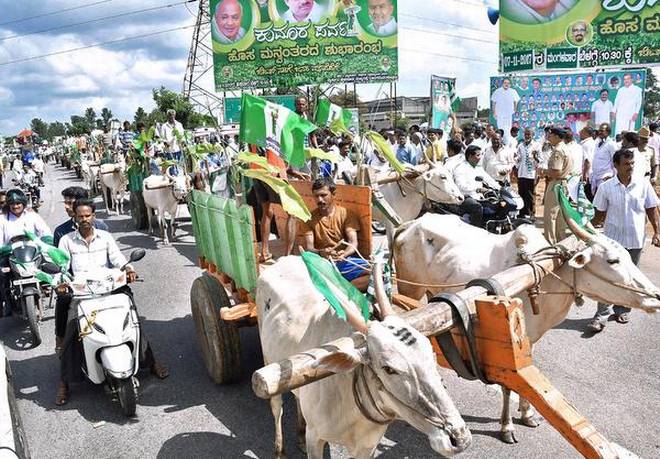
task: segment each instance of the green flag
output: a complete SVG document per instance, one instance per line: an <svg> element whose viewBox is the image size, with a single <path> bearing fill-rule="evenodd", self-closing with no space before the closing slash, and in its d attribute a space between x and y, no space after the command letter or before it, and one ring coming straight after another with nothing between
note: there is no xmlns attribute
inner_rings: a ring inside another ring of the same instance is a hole
<svg viewBox="0 0 660 459"><path fill-rule="evenodd" d="M583 213L586 209L574 208L571 204L568 197L565 192L564 187L560 184L556 184L554 190L557 196L557 199L564 215L572 220L578 225L590 233L594 233L592 227L588 224L590 220L588 216L587 212Z"/></svg>
<svg viewBox="0 0 660 459"><path fill-rule="evenodd" d="M337 135L341 133L347 132L352 119L352 113L348 110L344 109L327 99L320 99L317 104L317 108L315 122L320 126L328 126L333 133Z"/></svg>
<svg viewBox="0 0 660 459"><path fill-rule="evenodd" d="M239 135L241 141L270 149L279 154L287 163L296 167L302 167L305 163L305 137L318 128L314 124L285 107L271 102L259 97L243 94L241 101L241 118Z"/></svg>
<svg viewBox="0 0 660 459"><path fill-rule="evenodd" d="M303 252L301 256L306 266L312 282L316 288L325 298L330 304L339 318L346 320L346 314L341 303L353 303L361 313L366 322L370 317L369 303L366 298L360 291L341 275L331 262L312 252Z"/></svg>
<svg viewBox="0 0 660 459"><path fill-rule="evenodd" d="M39 247L42 253L46 253L53 263L63 268L67 266L70 258L67 252L47 243L40 239L32 232L26 231L25 234L30 240L36 243Z"/></svg>

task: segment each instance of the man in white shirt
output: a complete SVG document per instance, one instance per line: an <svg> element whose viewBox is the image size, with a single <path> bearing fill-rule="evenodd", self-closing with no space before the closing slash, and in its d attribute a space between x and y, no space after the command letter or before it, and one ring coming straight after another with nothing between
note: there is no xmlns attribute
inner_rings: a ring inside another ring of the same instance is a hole
<svg viewBox="0 0 660 459"><path fill-rule="evenodd" d="M42 159L42 155L38 154L31 164L33 170L36 174L38 178L38 182L43 185L43 178L45 171L45 164L43 160Z"/></svg>
<svg viewBox="0 0 660 459"><path fill-rule="evenodd" d="M536 170L541 152L541 145L534 140L534 131L530 128L525 128L523 135L523 141L519 143L516 153L515 158L516 169L517 173L518 191L524 203L524 206L520 213L522 217L528 217L535 218L535 200Z"/></svg>
<svg viewBox="0 0 660 459"><path fill-rule="evenodd" d="M461 163L465 161L465 156L463 153L463 146L462 142L452 139L448 140L446 149L447 153L447 157L444 163L445 168L453 175L454 171Z"/></svg>
<svg viewBox="0 0 660 459"><path fill-rule="evenodd" d="M617 150L615 143L609 138L611 131L611 127L606 123L602 123L599 128L594 151L593 162L584 166L592 171L590 179L591 191L595 194L601 183L614 175L614 170L612 160L614 154Z"/></svg>
<svg viewBox="0 0 660 459"><path fill-rule="evenodd" d="M160 135L165 144L165 158L169 160L175 159L177 162L181 162L182 151L182 147L178 137L182 137L184 134L184 129L181 123L176 120L176 111L172 109L167 109L167 121L161 126Z"/></svg>
<svg viewBox="0 0 660 459"><path fill-rule="evenodd" d="M625 131L634 131L636 122L638 118L642 102L642 89L633 84L632 76L630 73L626 73L623 78L624 85L618 91L614 102L615 122L615 135Z"/></svg>
<svg viewBox="0 0 660 459"><path fill-rule="evenodd" d="M289 9L284 13L282 15L282 19L291 23L308 22L306 21L315 22L319 22L321 18L325 13L325 9L319 4L312 0L284 0L284 1Z"/></svg>
<svg viewBox="0 0 660 459"><path fill-rule="evenodd" d="M591 120L594 126L598 126L604 123L613 124L614 104L609 99L609 93L607 89L602 89L600 93L600 98L592 103L591 108Z"/></svg>
<svg viewBox="0 0 660 459"><path fill-rule="evenodd" d="M393 0L368 0L368 13L372 23L366 29L371 33L380 36L387 36L395 34L397 31L397 23L393 16L394 10Z"/></svg>
<svg viewBox="0 0 660 459"><path fill-rule="evenodd" d="M581 177L583 170L583 158L584 160L583 150L582 146L576 142L573 133L569 128L565 132L565 138L564 140L566 153L570 156L573 163L573 168L570 175Z"/></svg>
<svg viewBox="0 0 660 459"><path fill-rule="evenodd" d="M633 176L634 160L634 154L626 150L620 150L615 153L613 160L616 171L616 176L601 185L598 190L594 199L595 214L594 223L598 224L604 221L604 234L620 244L628 251L633 262L638 265L646 235L645 230L647 217L653 228L652 244L660 248L660 224L658 216L658 206L660 202L653 188L647 180L635 180ZM603 330L609 317L613 313L616 321L620 323L627 323L629 319L630 308L599 303L597 312L591 323L587 326L588 330L597 333Z"/></svg>
<svg viewBox="0 0 660 459"><path fill-rule="evenodd" d="M75 219L79 230L67 234L62 237L58 247L70 256L70 270L74 276L84 273L106 268L120 268L126 266L127 283L132 283L138 278L134 268L127 264L127 260L118 247L110 232L96 229L94 225L95 215L95 205L93 201L88 199L79 199L74 204ZM81 378L80 369L80 362L81 356L72 341L77 339L78 335L76 317L68 321L61 359L60 380L55 402L59 406L63 405L68 401L69 393L69 382L73 382ZM139 354L140 368L148 368L158 378L163 379L170 375L166 367L155 360L151 348L142 330L140 330L141 347ZM119 289L132 298L130 287L126 286Z"/></svg>
<svg viewBox="0 0 660 459"><path fill-rule="evenodd" d="M660 123L650 123L649 127L650 133L648 142L648 146L655 152L655 161L656 165L660 165Z"/></svg>
<svg viewBox="0 0 660 459"><path fill-rule="evenodd" d="M505 134L505 141L508 141L512 124L513 115L516 110L517 104L520 98L516 90L511 88L511 82L509 78L504 78L501 87L494 91L491 98L492 104L492 114L496 121L497 128L503 130Z"/></svg>
<svg viewBox="0 0 660 459"><path fill-rule="evenodd" d="M499 182L502 182L509 179L509 175L515 164L515 151L502 145L502 140L499 134L494 134L491 140L491 147L487 148L485 151L483 159L483 166L487 173L495 180Z"/></svg>
<svg viewBox="0 0 660 459"><path fill-rule="evenodd" d="M339 152L341 159L336 166L335 172L333 177L334 181L340 180L347 184L352 184L352 180L356 173L355 166L349 156L351 147L351 143L347 141L339 143Z"/></svg>
<svg viewBox="0 0 660 459"><path fill-rule="evenodd" d="M242 39L246 35L246 30L241 25L243 14L243 8L240 2L236 0L222 0L217 7L212 25L214 29L214 35L222 44L229 44L234 43Z"/></svg>
<svg viewBox="0 0 660 459"><path fill-rule="evenodd" d="M498 183L489 176L486 172L479 164L481 157L481 151L479 147L470 144L465 151L465 161L459 164L454 170L453 174L455 183L466 199L461 203L460 208L462 212L469 214L471 224L478 227L483 227L483 208L479 200L483 198L483 194L486 190L483 185L485 184L493 188L499 189Z"/></svg>

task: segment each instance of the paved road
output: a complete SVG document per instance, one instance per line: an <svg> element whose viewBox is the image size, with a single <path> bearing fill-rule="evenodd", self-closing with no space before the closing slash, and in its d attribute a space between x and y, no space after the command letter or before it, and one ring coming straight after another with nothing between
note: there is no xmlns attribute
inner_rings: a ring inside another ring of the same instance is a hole
<svg viewBox="0 0 660 459"><path fill-rule="evenodd" d="M142 233L132 230L129 216L111 216L99 211L123 248L145 247L149 255L136 266L146 281L134 287L146 331L158 356L171 368L171 377L161 382L146 374L142 375L137 419L125 419L102 389L86 382L74 386L70 402L62 409L53 404L59 365L54 353L52 309L44 325L45 340L37 349L24 349L26 335L20 323L12 318L0 319L0 335L11 359L19 404L34 458L90 456L96 458L207 458L272 457L273 427L267 403L254 397L249 387L249 375L260 366L260 352L255 330L242 330L244 372L242 384L216 387L207 376L195 339L189 304L189 286L199 273L190 223L183 223L179 234L187 234L168 248ZM645 457L660 457L660 365L660 329L657 317L635 313L630 324L623 326L612 322L601 335L587 339L581 331L596 308L590 300L583 308L575 309L564 323L548 334L535 350L536 362L545 374L606 437ZM500 398L496 389L459 380L446 371L448 388L473 433L473 446L462 457L477 458L564 458L578 456L547 422L535 429L517 425L518 445L503 445L497 438ZM424 436L400 422L389 429L378 456L385 459L435 457ZM64 219L59 190L76 182L72 173L50 166L42 214L52 227ZM660 249L649 248L643 257L642 268L660 285ZM291 458L304 457L295 449L294 422L290 399L285 425ZM340 449L332 448L331 458L347 457Z"/></svg>

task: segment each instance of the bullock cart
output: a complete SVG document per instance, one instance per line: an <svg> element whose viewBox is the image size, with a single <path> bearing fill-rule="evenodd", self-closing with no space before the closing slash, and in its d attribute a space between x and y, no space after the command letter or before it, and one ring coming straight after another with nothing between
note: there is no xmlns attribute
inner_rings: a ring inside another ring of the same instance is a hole
<svg viewBox="0 0 660 459"><path fill-rule="evenodd" d="M620 448L601 435L550 382L533 363L520 300L513 296L534 286L541 268L547 272L556 270L564 260L549 258L533 263L516 266L487 279L478 279L471 282L460 292L438 296L422 307L413 299L395 294L392 302L406 311L402 313L407 322L425 335L430 337L440 365L454 370L463 377L500 384L526 398L553 427L581 454L589 458L620 458ZM239 328L257 325L255 290L260 271L268 267L258 262L254 211L249 206L194 190L188 198L199 255L199 265L206 271L193 282L191 289L191 307L197 335L209 375L217 383L238 382L241 373ZM253 391L261 398L269 398L332 375L319 369L315 362L332 350L353 348L365 344L361 335L355 334L266 366L255 372L252 378ZM336 202L354 212L360 218L359 249L362 254L371 254L371 189L367 187L338 185ZM293 182L295 188L312 208L311 183ZM574 236L561 242L569 250L578 244ZM284 227L284 214L278 214L278 227ZM278 246L271 246L276 255Z"/></svg>

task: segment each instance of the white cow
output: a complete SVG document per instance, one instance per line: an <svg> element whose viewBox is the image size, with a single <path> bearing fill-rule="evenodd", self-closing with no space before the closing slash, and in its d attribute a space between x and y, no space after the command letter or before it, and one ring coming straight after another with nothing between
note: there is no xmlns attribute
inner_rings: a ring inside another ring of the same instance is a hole
<svg viewBox="0 0 660 459"><path fill-rule="evenodd" d="M444 166L438 164L432 167L426 165L414 167L421 174L415 178L403 179L398 181L380 185L379 189L386 201L405 223L418 217L426 200L447 204L461 204L464 198L454 181L452 175ZM378 209L373 207L374 218L384 224L389 242L391 242L395 231L394 224L381 213ZM378 175L379 180L389 177L395 177L394 171Z"/></svg>
<svg viewBox="0 0 660 459"><path fill-rule="evenodd" d="M159 175L152 175L143 180L143 196L149 219L149 225L151 234L155 234L152 224L152 210L156 210L157 214L160 232L164 242L167 246L170 241L168 234L168 225L171 228L171 240L175 241L175 221L178 211L178 204L180 200L184 199L189 190L187 181L185 176L170 177ZM171 224L167 225L166 214L170 216L171 220Z"/></svg>
<svg viewBox="0 0 660 459"><path fill-rule="evenodd" d="M523 225L507 235L496 235L466 223L456 216L428 214L402 227L396 238L393 250L398 278L430 285L445 285L466 282L478 278L487 278L521 262L520 253L532 254L550 246L540 230L530 225ZM577 292L600 302L618 304L649 311L660 308L660 290L633 264L627 251L618 244L603 235L593 236L572 225L574 230L586 243L586 248L572 255L571 259L554 273L562 280L547 275L540 284L540 292L563 292L563 294L543 294L538 297L539 315L534 315L527 293L521 292L527 332L531 343L536 343L548 330L565 320ZM502 439L509 443L515 442L513 423L509 411L509 392L505 388L501 431ZM435 294L439 289L426 288L400 282L398 286L400 293L420 300L426 293ZM523 423L532 427L538 426L533 409L527 401L520 398L520 408ZM462 288L446 289L454 292Z"/></svg>
<svg viewBox="0 0 660 459"><path fill-rule="evenodd" d="M397 419L404 420L428 436L432 449L444 455L453 455L467 448L471 441L470 433L446 391L436 365L434 353L429 340L399 317L391 314L391 306L383 307L384 320L365 323L358 312L349 313L350 324L339 320L326 301L312 284L301 257L284 257L265 270L258 280L256 292L260 335L265 363L273 363L341 337L348 337L357 329L365 335L366 347L348 352L336 350L319 359L316 366L338 374L294 390L306 425L305 437L308 458L322 459L325 442L343 444L356 459L371 458L389 423ZM277 457L283 457L282 416L282 396L271 398L271 407L275 420L275 447Z"/></svg>
<svg viewBox="0 0 660 459"><path fill-rule="evenodd" d="M87 187L90 191L90 195L94 196L98 193L98 189L97 182L99 176L99 172L100 168L98 162L88 161L90 160L83 160L82 165L83 180L87 185Z"/></svg>
<svg viewBox="0 0 660 459"><path fill-rule="evenodd" d="M126 193L127 179L124 172L125 170L125 162L119 162L117 163L101 164L99 172L101 179L103 199L109 212L110 207L107 201L107 195L109 191L113 206L118 215L123 214L123 201Z"/></svg>

